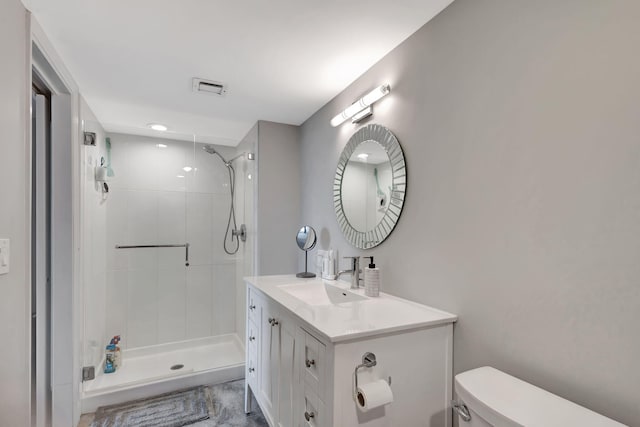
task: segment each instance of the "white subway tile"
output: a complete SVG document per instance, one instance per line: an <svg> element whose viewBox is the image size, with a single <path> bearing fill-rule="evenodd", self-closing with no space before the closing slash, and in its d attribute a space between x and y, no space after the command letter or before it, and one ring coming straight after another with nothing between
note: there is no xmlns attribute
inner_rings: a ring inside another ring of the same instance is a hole
<svg viewBox="0 0 640 427"><path fill-rule="evenodd" d="M212 320L213 312L211 304L212 298L212 266L192 266L187 269L187 338L189 339L209 336L212 335Z"/></svg>
<svg viewBox="0 0 640 427"><path fill-rule="evenodd" d="M187 293L186 280L186 266L181 268L161 269L158 272L158 344L178 341L186 340L186 297Z"/></svg>
<svg viewBox="0 0 640 427"><path fill-rule="evenodd" d="M143 269L141 270L128 270L127 336L128 348L132 348L157 344L158 336L158 274L156 269Z"/></svg>
<svg viewBox="0 0 640 427"><path fill-rule="evenodd" d="M190 261L192 266L201 265L208 265L212 264L213 256L213 221L214 221L212 196L210 194L196 193L187 193L187 239L190 244Z"/></svg>
<svg viewBox="0 0 640 427"><path fill-rule="evenodd" d="M127 310L129 297L128 292L128 275L127 271L122 270L118 271L111 271L106 274L106 299L105 303L106 323L106 337L111 337L117 335L121 335L123 342L123 348L128 348L127 331ZM102 351L107 343L100 343ZM89 313L90 316L94 316L94 313Z"/></svg>
<svg viewBox="0 0 640 427"><path fill-rule="evenodd" d="M213 266L213 282L212 305L213 310L212 329L214 335L233 333L235 330L235 315L236 311L235 298L236 294L235 271L235 264L230 263L226 264L221 264Z"/></svg>

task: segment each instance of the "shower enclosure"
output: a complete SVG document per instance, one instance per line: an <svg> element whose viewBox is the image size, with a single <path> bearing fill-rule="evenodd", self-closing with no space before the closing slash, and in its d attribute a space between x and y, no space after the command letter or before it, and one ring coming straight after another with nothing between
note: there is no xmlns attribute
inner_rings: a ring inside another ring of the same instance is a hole
<svg viewBox="0 0 640 427"><path fill-rule="evenodd" d="M242 277L253 273L255 224L254 205L256 168L251 147L233 147L199 142L196 136L189 142L183 138L169 139L119 134L105 134L98 123L85 121L85 130L96 133L97 146L84 146L83 216L84 246L84 318L83 359L87 377L93 366L96 378L83 381L82 412L92 411L98 406L193 385L219 382L243 377L244 363L242 311L244 306ZM115 335L121 336L122 364L114 373L104 373L105 347Z"/></svg>

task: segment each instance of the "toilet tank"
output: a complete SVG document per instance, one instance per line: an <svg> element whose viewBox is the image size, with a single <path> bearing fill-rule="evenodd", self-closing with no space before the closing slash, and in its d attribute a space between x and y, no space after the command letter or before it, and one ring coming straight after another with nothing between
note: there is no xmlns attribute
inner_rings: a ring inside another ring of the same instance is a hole
<svg viewBox="0 0 640 427"><path fill-rule="evenodd" d="M624 425L544 390L491 367L482 367L461 373L455 376L455 390L460 404L465 404L472 418L466 422L460 416L459 427L566 427L570 426L591 427L624 427Z"/></svg>

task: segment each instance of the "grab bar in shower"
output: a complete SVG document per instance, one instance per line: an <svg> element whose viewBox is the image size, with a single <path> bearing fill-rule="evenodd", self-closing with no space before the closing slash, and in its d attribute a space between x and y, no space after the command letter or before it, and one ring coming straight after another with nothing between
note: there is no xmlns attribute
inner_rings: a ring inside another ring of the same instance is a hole
<svg viewBox="0 0 640 427"><path fill-rule="evenodd" d="M185 247L185 266L189 266L189 250L190 244L186 243L184 244L175 244L153 245L116 245L115 248L118 249L127 249L148 248L162 248Z"/></svg>

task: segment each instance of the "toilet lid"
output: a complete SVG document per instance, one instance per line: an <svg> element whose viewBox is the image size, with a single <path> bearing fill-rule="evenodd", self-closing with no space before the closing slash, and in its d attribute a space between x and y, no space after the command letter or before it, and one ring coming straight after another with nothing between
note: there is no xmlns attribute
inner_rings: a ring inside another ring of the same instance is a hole
<svg viewBox="0 0 640 427"><path fill-rule="evenodd" d="M624 427L624 425L526 382L491 367L482 367L456 375L455 380L455 389L458 396L467 406L471 410L486 421L495 426L506 427L524 426L529 427L565 427L570 426L593 427Z"/></svg>

